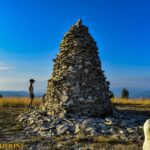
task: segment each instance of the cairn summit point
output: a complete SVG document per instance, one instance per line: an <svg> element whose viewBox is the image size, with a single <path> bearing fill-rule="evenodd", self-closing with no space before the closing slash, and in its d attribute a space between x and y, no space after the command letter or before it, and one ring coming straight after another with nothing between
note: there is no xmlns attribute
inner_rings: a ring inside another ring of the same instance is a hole
<svg viewBox="0 0 150 150"><path fill-rule="evenodd" d="M82 20L80 18L76 23L76 25L81 26L82 24Z"/></svg>

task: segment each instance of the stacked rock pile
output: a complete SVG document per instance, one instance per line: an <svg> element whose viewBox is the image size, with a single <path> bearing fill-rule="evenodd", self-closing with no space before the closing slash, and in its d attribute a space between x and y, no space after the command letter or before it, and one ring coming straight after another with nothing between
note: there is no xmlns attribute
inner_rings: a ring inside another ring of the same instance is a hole
<svg viewBox="0 0 150 150"><path fill-rule="evenodd" d="M80 19L76 24L71 27L64 37L60 45L60 52L54 60L54 67L52 75L48 82L48 86L47 91L39 110L30 111L20 115L18 118L19 121L24 123L26 127L25 130L27 134L33 134L48 137L65 134L78 135L76 134L81 133L91 135L110 135L114 137L119 138L123 140L140 140L143 136L142 126L144 121L146 120L148 116L131 114L127 112L125 114L116 112L114 108L112 111L112 108L110 98L109 83L104 75L104 73L101 68L101 63L98 56L98 50L95 42L88 32L88 28L83 25ZM109 116L105 117L109 114Z"/></svg>
<svg viewBox="0 0 150 150"><path fill-rule="evenodd" d="M50 115L58 117L63 116L70 116L74 114L82 116L94 117L98 117L110 114L112 110L110 98L109 83L104 75L104 73L101 68L101 63L98 56L98 49L94 40L89 33L87 27L83 25L80 19L75 25L73 25L65 35L60 45L60 52L54 60L54 66L52 76L48 82L48 86L44 101L40 108L45 111L46 110Z"/></svg>

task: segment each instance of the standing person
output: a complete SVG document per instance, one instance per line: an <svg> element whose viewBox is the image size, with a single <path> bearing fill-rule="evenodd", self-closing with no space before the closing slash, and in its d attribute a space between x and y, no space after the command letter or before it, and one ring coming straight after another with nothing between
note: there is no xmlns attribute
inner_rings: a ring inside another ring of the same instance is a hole
<svg viewBox="0 0 150 150"><path fill-rule="evenodd" d="M34 97L34 92L33 83L36 81L34 79L30 79L29 82L30 82L29 87L29 91L30 99L30 103L28 107L32 108L32 104Z"/></svg>

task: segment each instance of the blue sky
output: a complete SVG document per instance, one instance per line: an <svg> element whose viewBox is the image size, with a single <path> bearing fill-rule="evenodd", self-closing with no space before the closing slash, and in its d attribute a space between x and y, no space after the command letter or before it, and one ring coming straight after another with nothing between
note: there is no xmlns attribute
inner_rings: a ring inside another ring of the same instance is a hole
<svg viewBox="0 0 150 150"><path fill-rule="evenodd" d="M77 0L73 1L69 0L0 0L0 90L27 90L28 84L28 80L33 77L36 81L35 86L36 91L44 91L47 85L47 81L50 77L52 70L53 64L52 60L59 51L59 44L68 28L77 21L78 18L82 18L84 24L89 27L89 31L96 41L98 46L102 63L102 67L111 83L111 88L120 88L125 87L129 88L150 89L150 31L150 2L147 0Z"/></svg>

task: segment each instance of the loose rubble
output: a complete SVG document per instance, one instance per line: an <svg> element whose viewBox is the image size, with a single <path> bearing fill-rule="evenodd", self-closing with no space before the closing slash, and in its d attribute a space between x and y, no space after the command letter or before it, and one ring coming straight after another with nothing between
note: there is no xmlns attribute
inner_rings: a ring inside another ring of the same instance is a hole
<svg viewBox="0 0 150 150"><path fill-rule="evenodd" d="M121 112L117 112L119 117L113 116L101 118L94 118L79 116L75 116L72 118L63 118L65 117L59 118L55 118L51 116L48 114L46 114L40 110L35 110L27 112L25 114L21 114L18 118L18 120L24 124L26 128L25 129L26 134L39 135L44 137L48 137L64 135L66 134L77 135L81 133L84 133L85 137L87 135L93 135L91 136L100 135L109 135L114 137L119 138L125 141L137 141L142 139L143 137L143 131L142 127L143 123L147 118L149 116L139 115L133 115L131 114L125 115Z"/></svg>

